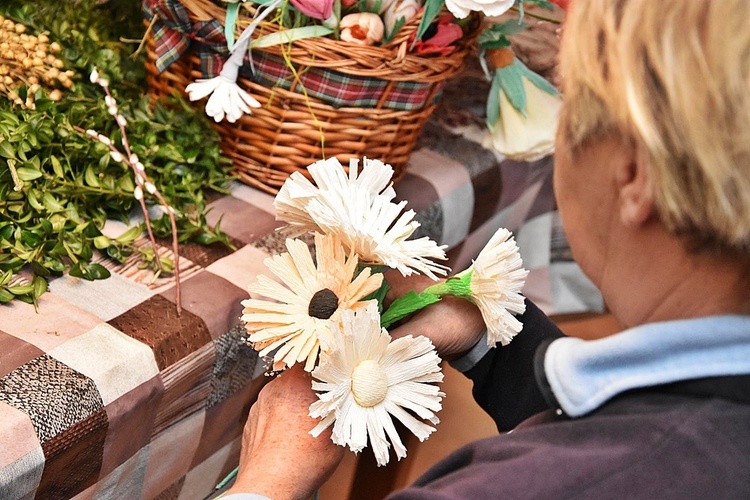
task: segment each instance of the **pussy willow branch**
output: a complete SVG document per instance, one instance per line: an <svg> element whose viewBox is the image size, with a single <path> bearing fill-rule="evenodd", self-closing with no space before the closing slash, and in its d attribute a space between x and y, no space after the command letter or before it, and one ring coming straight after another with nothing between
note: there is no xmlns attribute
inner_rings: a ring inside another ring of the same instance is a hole
<svg viewBox="0 0 750 500"><path fill-rule="evenodd" d="M110 139L92 130L88 131L74 125L74 129L91 137L108 146L113 159L121 161L133 170L137 186L134 195L142 209L149 237L154 253L156 264L159 270L163 270L146 203L144 190L155 197L164 208L170 221L172 237L172 248L174 256L174 265L176 300L176 305L178 316L182 313L181 295L179 251L177 227L173 209L149 178L142 163L132 151L130 147L125 126L127 121L118 111L116 102L109 89L108 82L98 76L95 69L91 77L92 82L97 83L103 88L107 96L106 100L110 114L114 117L122 136L121 142L125 153L124 155L115 147Z"/></svg>

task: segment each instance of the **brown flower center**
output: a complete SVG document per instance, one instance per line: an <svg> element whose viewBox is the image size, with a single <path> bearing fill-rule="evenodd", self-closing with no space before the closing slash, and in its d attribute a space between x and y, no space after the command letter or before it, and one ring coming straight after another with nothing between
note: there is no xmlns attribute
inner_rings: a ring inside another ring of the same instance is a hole
<svg viewBox="0 0 750 500"><path fill-rule="evenodd" d="M329 319L338 308L338 298L332 290L326 288L315 293L310 301L308 311L309 316L321 319Z"/></svg>

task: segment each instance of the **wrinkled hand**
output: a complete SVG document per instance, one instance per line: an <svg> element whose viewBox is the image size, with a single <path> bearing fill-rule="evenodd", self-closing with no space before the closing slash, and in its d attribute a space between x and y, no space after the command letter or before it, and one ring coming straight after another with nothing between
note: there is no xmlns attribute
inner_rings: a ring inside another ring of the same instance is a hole
<svg viewBox="0 0 750 500"><path fill-rule="evenodd" d="M312 378L298 364L284 372L263 388L251 410L243 432L239 472L235 483L228 493L250 492L265 495L275 500L308 499L336 469L343 457L344 449L331 441L329 429L315 439L308 433L318 422L307 415L309 407L317 398L311 388Z"/></svg>
<svg viewBox="0 0 750 500"><path fill-rule="evenodd" d="M481 314L476 306L465 300L452 297L445 297L439 302L423 309L389 332L394 339L408 335L417 336L422 335L430 339L443 359L450 360L459 357L472 348L482 337L485 327ZM402 295L411 290L419 292L436 282L423 276L416 276L404 278L397 273L387 272L386 278L392 289L386 298L386 302Z"/></svg>

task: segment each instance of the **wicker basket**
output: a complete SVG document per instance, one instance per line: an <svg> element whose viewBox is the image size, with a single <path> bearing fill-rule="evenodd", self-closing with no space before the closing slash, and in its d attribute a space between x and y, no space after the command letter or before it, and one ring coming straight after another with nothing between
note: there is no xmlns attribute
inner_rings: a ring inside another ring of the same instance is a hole
<svg viewBox="0 0 750 500"><path fill-rule="evenodd" d="M319 159L336 156L344 166L353 158L370 157L391 164L395 170L394 181L401 177L424 124L435 108L445 81L461 69L465 57L474 47L479 22L475 19L469 34L459 41L456 50L448 55L418 57L407 53L407 43L420 22L418 17L406 24L386 46L369 47L323 38L296 41L291 47L287 45L253 50L253 56L280 60L284 57L292 61L299 75L314 71L335 72L343 77L377 82L382 92L372 106L352 106L336 107L307 93L292 81L289 89L256 83L262 80L262 74L249 78L249 71L243 71L237 83L261 103L261 107L234 123L221 122L215 125L222 137L222 149L233 161L236 172L243 182L274 194L292 172L300 171L307 175L306 167ZM156 70L154 42L150 37L147 47L148 57L146 66L151 95L159 97L178 92L182 94L189 83L202 77L199 56L191 50L161 73ZM181 0L192 22L215 20L223 23L225 10L208 0ZM401 92L413 82L420 87L423 99L410 109L389 109L388 105L392 92ZM276 25L263 23L254 36L261 36L276 31ZM242 29L251 19L240 17L238 24Z"/></svg>

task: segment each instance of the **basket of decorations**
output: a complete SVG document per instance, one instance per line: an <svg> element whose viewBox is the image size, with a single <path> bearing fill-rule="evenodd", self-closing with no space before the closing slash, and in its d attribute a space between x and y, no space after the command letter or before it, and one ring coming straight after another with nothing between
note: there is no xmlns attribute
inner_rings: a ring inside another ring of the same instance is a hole
<svg viewBox="0 0 750 500"><path fill-rule="evenodd" d="M423 125L434 109L446 80L461 69L465 57L475 46L481 18L465 9L461 20L438 1L425 8L420 0L285 0L228 2L221 0L143 0L144 15L149 27L147 38L149 91L157 98L175 92L187 94L191 100L204 102L223 138L223 152L233 160L237 175L246 183L274 193L291 173L299 171L306 175L306 166L319 159L335 157L345 164L357 157L387 157L400 178Z"/></svg>

